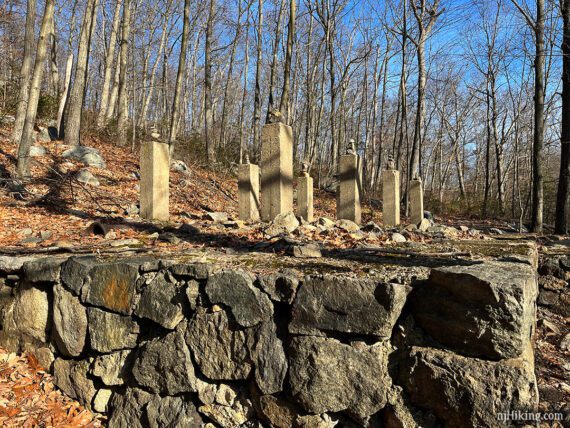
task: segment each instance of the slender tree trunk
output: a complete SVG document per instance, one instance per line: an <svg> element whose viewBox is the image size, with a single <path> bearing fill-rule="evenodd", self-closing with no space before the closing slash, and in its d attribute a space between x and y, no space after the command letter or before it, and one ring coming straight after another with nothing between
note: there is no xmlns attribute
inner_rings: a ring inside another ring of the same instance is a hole
<svg viewBox="0 0 570 428"><path fill-rule="evenodd" d="M60 97L58 109L57 124L58 134L58 138L63 139L64 123L64 112L67 101L68 100L69 88L71 81L71 77L72 73L74 56L73 52L70 52L67 59L64 86Z"/></svg>
<svg viewBox="0 0 570 428"><path fill-rule="evenodd" d="M538 233L542 232L543 226L543 208L544 204L543 195L543 183L544 179L543 175L544 115L544 101L545 97L544 80L545 56L544 47L545 39L544 30L545 32L544 0L537 0L536 5L537 10L536 29L536 47L535 70L534 122L533 155L533 174L534 178L533 185L532 214L532 231Z"/></svg>
<svg viewBox="0 0 570 428"><path fill-rule="evenodd" d="M97 118L97 127L104 127L106 120L106 114L108 106L111 82L117 37L118 29L120 21L120 15L122 0L117 0L113 17L112 26L108 47L105 59L105 66L100 106Z"/></svg>
<svg viewBox="0 0 570 428"><path fill-rule="evenodd" d="M263 0L258 0L258 19L256 33L256 70L255 79L254 100L253 123L253 148L256 154L259 153L260 143L260 135L261 107L261 78L262 56L262 41L263 19Z"/></svg>
<svg viewBox="0 0 570 428"><path fill-rule="evenodd" d="M80 141L81 118L82 112L88 61L90 46L90 34L95 13L95 6L96 0L88 0L81 29L75 73L75 77L68 102L68 109L64 134L65 144L72 146L79 145Z"/></svg>
<svg viewBox="0 0 570 428"><path fill-rule="evenodd" d="M568 230L568 214L570 199L570 0L561 0L561 4L563 23L563 35L562 50L563 54L562 91L562 111L561 134L561 151L559 181L557 195L555 230L557 234L566 234Z"/></svg>
<svg viewBox="0 0 570 428"><path fill-rule="evenodd" d="M117 123L118 143L123 146L127 145L128 106L127 79L127 62L129 46L130 28L130 0L125 0L123 6L123 18L119 61L120 59L120 69L118 91L118 119Z"/></svg>
<svg viewBox="0 0 570 428"><path fill-rule="evenodd" d="M214 18L216 7L215 0L210 0L209 10L206 28L205 53L204 101L205 109L205 114L204 118L205 122L205 127L204 131L206 144L207 159L209 167L213 166L216 160L215 146L213 136L213 112L212 89L212 45Z"/></svg>
<svg viewBox="0 0 570 428"><path fill-rule="evenodd" d="M44 62L46 57L50 25L54 25L50 22L54 19L54 0L46 0L44 13L39 36L32 78L30 83L29 98L26 104L27 106L24 124L18 148L17 173L21 179L30 175L30 158L29 154L32 143L33 134L40 92L44 66Z"/></svg>
<svg viewBox="0 0 570 428"><path fill-rule="evenodd" d="M57 60L57 44L55 24L55 19L51 19L52 23L50 30L50 56L49 60L50 64L50 83L53 97L58 98L60 90L59 85L59 74Z"/></svg>
<svg viewBox="0 0 570 428"><path fill-rule="evenodd" d="M289 0L290 8L290 12L288 28L287 44L282 93L279 110L282 114L284 123L288 123L289 119L289 91L291 71L291 64L293 51L293 47L295 35L296 0Z"/></svg>
<svg viewBox="0 0 570 428"><path fill-rule="evenodd" d="M188 40L190 29L190 0L185 0L184 4L183 31L181 43L179 61L173 102L169 136L170 154L173 155L174 151L175 142L177 135L177 129L180 116L180 102L184 78L186 71L186 59L188 46Z"/></svg>
<svg viewBox="0 0 570 428"><path fill-rule="evenodd" d="M276 27L274 45L273 44L272 62L270 67L269 90L269 99L266 120L266 124L269 120L269 117L271 112L275 109L274 102L274 98L273 94L275 85L275 78L277 63L278 50L279 44L281 37L281 24L285 0L281 0L278 15Z"/></svg>
<svg viewBox="0 0 570 428"><path fill-rule="evenodd" d="M12 137L13 144L19 144L22 136L22 132L27 112L27 107L29 96L30 82L32 70L32 64L35 34L36 0L28 0L27 5L27 10L25 27L24 54L19 79L19 91L17 108Z"/></svg>

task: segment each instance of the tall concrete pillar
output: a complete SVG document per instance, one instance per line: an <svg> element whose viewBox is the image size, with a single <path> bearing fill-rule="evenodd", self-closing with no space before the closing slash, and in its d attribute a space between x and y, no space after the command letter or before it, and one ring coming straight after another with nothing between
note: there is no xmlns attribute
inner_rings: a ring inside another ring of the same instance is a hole
<svg viewBox="0 0 570 428"><path fill-rule="evenodd" d="M421 179L417 178L410 181L410 219L411 223L417 225L423 220L424 216L423 191L423 184Z"/></svg>
<svg viewBox="0 0 570 428"><path fill-rule="evenodd" d="M239 219L245 221L259 221L260 217L259 182L259 167L246 161L246 164L240 164L238 170L238 193Z"/></svg>
<svg viewBox="0 0 570 428"><path fill-rule="evenodd" d="M398 170L390 169L383 171L382 175L383 183L383 221L385 226L390 227L396 226L400 224L400 174Z"/></svg>
<svg viewBox="0 0 570 428"><path fill-rule="evenodd" d="M282 123L278 122L264 125L262 129L261 166L261 218L265 221L271 221L278 215L293 211L293 141L292 128Z"/></svg>
<svg viewBox="0 0 570 428"><path fill-rule="evenodd" d="M355 153L340 155L339 171L340 177L340 182L338 190L337 203L337 219L343 219L350 220L358 224L361 224L361 204L360 200L361 186L361 172L360 157Z"/></svg>
<svg viewBox="0 0 570 428"><path fill-rule="evenodd" d="M300 177L298 178L297 191L297 205L298 211L297 215L303 218L308 222L312 222L314 220L313 209L313 179L308 172L302 172Z"/></svg>
<svg viewBox="0 0 570 428"><path fill-rule="evenodd" d="M141 146L140 173L140 214L143 219L153 220L168 221L169 217L169 170L170 166L169 157L169 148L168 144L156 141L143 142Z"/></svg>

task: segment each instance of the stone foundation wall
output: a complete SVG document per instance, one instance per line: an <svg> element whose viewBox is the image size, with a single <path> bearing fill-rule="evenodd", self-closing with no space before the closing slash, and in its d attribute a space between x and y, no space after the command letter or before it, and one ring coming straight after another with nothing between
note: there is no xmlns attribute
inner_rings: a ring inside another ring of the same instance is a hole
<svg viewBox="0 0 570 428"><path fill-rule="evenodd" d="M256 274L233 267L150 259L100 259L89 257L31 259L0 257L0 345L14 351L31 350L52 373L59 388L95 411L107 413L109 427L298 427L367 426L376 427L497 426L500 412L534 410L538 401L531 342L536 318L537 281L534 267L523 261L462 262L430 270L429 277L407 283L383 282L372 275L327 274L302 277L293 271Z"/></svg>

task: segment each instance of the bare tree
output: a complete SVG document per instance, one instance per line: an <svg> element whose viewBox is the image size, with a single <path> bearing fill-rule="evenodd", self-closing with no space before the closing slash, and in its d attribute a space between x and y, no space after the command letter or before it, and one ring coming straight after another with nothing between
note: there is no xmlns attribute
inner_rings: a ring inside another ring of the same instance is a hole
<svg viewBox="0 0 570 428"><path fill-rule="evenodd" d="M117 125L118 141L120 145L127 145L127 139L128 104L127 81L127 61L129 49L129 45L131 18L131 0L125 0L123 6L123 18L121 34L120 52L119 63L120 71L119 75L117 103L118 103L118 118Z"/></svg>

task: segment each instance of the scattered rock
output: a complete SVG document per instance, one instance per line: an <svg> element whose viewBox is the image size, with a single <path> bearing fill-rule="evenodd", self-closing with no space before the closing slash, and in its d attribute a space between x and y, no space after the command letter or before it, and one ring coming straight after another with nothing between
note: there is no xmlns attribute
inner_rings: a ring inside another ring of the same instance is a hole
<svg viewBox="0 0 570 428"><path fill-rule="evenodd" d="M383 229L380 226L373 222L369 222L369 223L362 227L362 231L368 232L371 233L375 233L379 234L383 233Z"/></svg>
<svg viewBox="0 0 570 428"><path fill-rule="evenodd" d="M469 230L469 228L467 226L461 225L460 224L459 229L460 231L464 232L468 232Z"/></svg>
<svg viewBox="0 0 570 428"><path fill-rule="evenodd" d="M78 298L59 284L54 285L53 321L55 340L59 351L64 355L70 357L74 357L80 355L84 348L87 331L87 310L80 302Z"/></svg>
<svg viewBox="0 0 570 428"><path fill-rule="evenodd" d="M115 240L111 241L109 245L112 247L128 247L137 246L141 244L141 242L137 239L133 238L129 238L127 239L123 239Z"/></svg>
<svg viewBox="0 0 570 428"><path fill-rule="evenodd" d="M51 142L52 140L50 133L48 129L48 128L42 126L38 126L38 133L36 139L37 142Z"/></svg>
<svg viewBox="0 0 570 428"><path fill-rule="evenodd" d="M30 148L29 156L32 157L38 157L45 156L47 153L47 151L45 147L38 145L32 145Z"/></svg>
<svg viewBox="0 0 570 428"><path fill-rule="evenodd" d="M105 168L106 166L105 162L99 151L97 149L84 146L77 146L66 150L62 153L62 157L66 158L70 158L75 160L80 161L89 166L94 167L101 168Z"/></svg>
<svg viewBox="0 0 570 428"><path fill-rule="evenodd" d="M217 380L229 380L246 379L252 369L247 350L245 332L230 325L228 318L224 310L209 314L202 312L197 312L189 324L186 336L186 342L191 349L193 356L201 371L207 378Z"/></svg>
<svg viewBox="0 0 570 428"><path fill-rule="evenodd" d="M132 371L134 377L137 383L147 390L164 395L174 395L186 392L196 392L196 377L189 350L184 340L184 332L180 329L161 338L145 342L138 350Z"/></svg>
<svg viewBox="0 0 570 428"><path fill-rule="evenodd" d="M309 244L305 245L301 245L293 246L291 251L293 256L299 258L318 258L322 257L321 250L317 244Z"/></svg>
<svg viewBox="0 0 570 428"><path fill-rule="evenodd" d="M238 324L244 327L251 327L256 325L263 321L269 320L273 313L273 308L270 300L267 296L254 286L252 280L248 274L239 270L223 270L209 277L206 286L206 293L213 304L223 304L230 307L231 312Z"/></svg>
<svg viewBox="0 0 570 428"><path fill-rule="evenodd" d="M532 351L530 347L525 351L525 357L512 360L492 361L468 358L441 350L413 347L407 361L400 367L400 379L413 404L421 408L431 410L445 426L497 426L498 412L526 412L537 407L538 401Z"/></svg>
<svg viewBox="0 0 570 428"><path fill-rule="evenodd" d="M570 333L567 333L563 338L560 343L560 349L564 351L570 351Z"/></svg>
<svg viewBox="0 0 570 428"><path fill-rule="evenodd" d="M171 277L164 273L159 273L143 290L137 307L134 312L137 316L150 319L168 329L174 329L184 317L183 309L186 299L182 285L172 281Z"/></svg>
<svg viewBox="0 0 570 428"><path fill-rule="evenodd" d="M407 240L402 234L398 233L393 233L391 236L391 240L396 243L402 243L407 241Z"/></svg>
<svg viewBox="0 0 570 428"><path fill-rule="evenodd" d="M541 275L538 280L540 288L551 291L556 291L563 290L567 285L567 281L555 277L551 275Z"/></svg>
<svg viewBox="0 0 570 428"><path fill-rule="evenodd" d="M422 232L426 232L432 226L432 222L428 219L424 217L418 225L417 224L418 229Z"/></svg>
<svg viewBox="0 0 570 428"><path fill-rule="evenodd" d="M378 337L390 338L394 326L406 301L406 297L410 290L408 286L390 283L381 283L368 279L339 278L338 276L326 275L322 277L307 277L297 294L292 311L292 320L289 326L290 333L309 335L324 336L326 332L331 331L346 333L372 335Z"/></svg>
<svg viewBox="0 0 570 428"><path fill-rule="evenodd" d="M297 229L300 224L298 220L292 212L277 215L269 227L264 232L270 237L291 233Z"/></svg>
<svg viewBox="0 0 570 428"><path fill-rule="evenodd" d="M209 212L205 214L206 219L207 219L212 221L221 223L229 221L228 220L228 214L224 212Z"/></svg>
<svg viewBox="0 0 570 428"><path fill-rule="evenodd" d="M178 160L176 160L171 163L171 170L183 173L188 175L190 174L190 170L188 166L182 161Z"/></svg>
<svg viewBox="0 0 570 428"><path fill-rule="evenodd" d="M342 220L339 220L335 223L336 227L337 227L347 232L356 232L360 230L360 229L359 225L354 222L350 220L344 219L340 219Z"/></svg>
<svg viewBox="0 0 570 428"><path fill-rule="evenodd" d="M540 319L537 323L539 327L544 328L547 332L547 336L550 332L550 334L554 333L555 334L560 334L560 331L558 327L547 319Z"/></svg>
<svg viewBox="0 0 570 428"><path fill-rule="evenodd" d="M388 375L388 345L381 342L372 346L364 345L362 350L341 343L334 339L304 336L292 338L290 349L290 368L289 372L292 397L309 413L346 412L363 423L372 415L384 407L386 403L387 393L391 386L391 381Z"/></svg>
<svg viewBox="0 0 570 428"><path fill-rule="evenodd" d="M132 203L126 208L125 213L130 216L134 216L138 214L139 214L140 210L139 204L133 203Z"/></svg>
<svg viewBox="0 0 570 428"><path fill-rule="evenodd" d="M89 329L90 344L93 349L100 352L107 353L124 349L130 349L136 347L139 330L138 324L129 316L123 316L91 307L88 309Z"/></svg>
<svg viewBox="0 0 570 428"><path fill-rule="evenodd" d="M455 266L432 269L428 281L415 286L410 296L412 313L418 325L428 334L447 348L467 356L495 359L518 357L526 347L530 339L535 319L535 301L537 293L536 277L532 268L526 264L502 262L486 262L465 266Z"/></svg>
<svg viewBox="0 0 570 428"><path fill-rule="evenodd" d="M336 223L332 220L326 217L320 217L317 222L318 225L322 226L327 229L332 228L335 224Z"/></svg>
<svg viewBox="0 0 570 428"><path fill-rule="evenodd" d="M181 239L177 237L174 233L170 232L162 232L164 233L160 233L158 239L161 241L167 242L175 245L180 243Z"/></svg>

